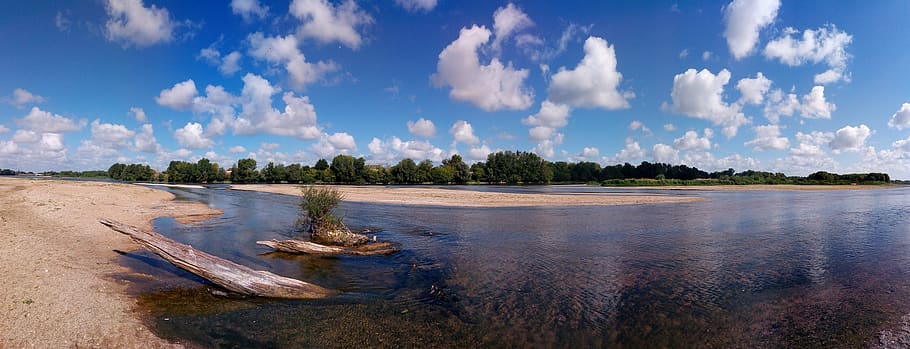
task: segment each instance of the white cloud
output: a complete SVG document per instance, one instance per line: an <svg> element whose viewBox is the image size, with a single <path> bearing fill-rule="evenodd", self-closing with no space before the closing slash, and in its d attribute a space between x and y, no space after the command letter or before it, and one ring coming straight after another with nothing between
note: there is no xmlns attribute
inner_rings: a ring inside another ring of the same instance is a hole
<svg viewBox="0 0 910 349"><path fill-rule="evenodd" d="M10 129L6 127L1 124L0 125L0 135L6 134L6 133L10 132Z"/></svg>
<svg viewBox="0 0 910 349"><path fill-rule="evenodd" d="M135 132L128 129L123 125L103 123L96 119L91 124L91 141L92 143L101 147L113 149L123 149L128 147L131 140L136 136Z"/></svg>
<svg viewBox="0 0 910 349"><path fill-rule="evenodd" d="M704 51L702 55L702 60L705 61L709 61L713 54L711 51Z"/></svg>
<svg viewBox="0 0 910 349"><path fill-rule="evenodd" d="M494 24L493 26L495 37L491 45L492 49L497 52L500 51L502 42L510 38L515 33L529 27L533 26L534 22L519 8L512 3L508 3L506 7L499 7L494 13Z"/></svg>
<svg viewBox="0 0 910 349"><path fill-rule="evenodd" d="M634 93L627 91L619 91L618 88L623 76L617 70L617 62L614 47L601 38L589 36L584 45L585 56L574 70L568 70L562 66L557 73L553 75L548 89L549 99L556 103L566 104L575 107L601 108L608 110L625 109L629 108L628 99L634 98Z"/></svg>
<svg viewBox="0 0 910 349"><path fill-rule="evenodd" d="M641 131L647 133L651 131L641 122L637 120L634 121L630 122L629 127L628 125L629 130L635 131L640 129L643 130Z"/></svg>
<svg viewBox="0 0 910 349"><path fill-rule="evenodd" d="M346 0L336 6L325 0L295 0L291 3L289 13L301 21L302 25L297 29L297 38L301 40L311 38L325 44L336 41L355 50L361 47L363 40L357 29L373 23L373 18L359 7L353 0Z"/></svg>
<svg viewBox="0 0 910 349"><path fill-rule="evenodd" d="M777 160L773 167L779 171L792 175L807 175L810 173L822 170L831 171L835 171L837 164L825 151L822 146L834 139L834 134L829 132L824 132L814 131L809 133L797 132L795 137L798 143L796 147L790 149L786 158Z"/></svg>
<svg viewBox="0 0 910 349"><path fill-rule="evenodd" d="M539 142L531 151L545 158L550 158L554 156L555 152L555 146L562 144L564 137L564 135L560 133L554 133L550 139L546 139Z"/></svg>
<svg viewBox="0 0 910 349"><path fill-rule="evenodd" d="M831 119L831 112L836 111L836 105L832 103L828 103L824 95L824 86L814 86L809 94L803 96L802 98L801 117L809 119Z"/></svg>
<svg viewBox="0 0 910 349"><path fill-rule="evenodd" d="M13 141L0 141L0 155L5 155L5 156L21 154L21 150L17 144Z"/></svg>
<svg viewBox="0 0 910 349"><path fill-rule="evenodd" d="M599 156L599 149L595 147L584 147L583 152L582 150L581 156L584 158L591 159L595 158Z"/></svg>
<svg viewBox="0 0 910 349"><path fill-rule="evenodd" d="M254 74L248 74L243 77L244 85L241 96L242 104L242 110L234 126L236 134L254 134L258 132L263 132L275 135L295 137L305 140L315 139L321 137L321 131L317 124L317 117L314 106L309 102L308 96L298 97L291 92L285 92L282 98L286 105L284 112L280 112L272 107L272 96L278 92L268 81Z"/></svg>
<svg viewBox="0 0 910 349"><path fill-rule="evenodd" d="M17 124L26 129L40 133L59 133L76 132L83 128L86 123L84 119L78 122L71 119L39 109L38 107L33 107L27 115L21 119L16 121Z"/></svg>
<svg viewBox="0 0 910 349"><path fill-rule="evenodd" d="M778 125L765 125L763 126L758 126L753 128L755 132L755 138L743 144L746 146L751 147L756 151L771 150L782 150L787 148L790 144L788 138L784 137L780 137L781 133Z"/></svg>
<svg viewBox="0 0 910 349"><path fill-rule="evenodd" d="M901 151L905 153L910 153L910 137L907 138L909 139L899 140L892 143L892 147Z"/></svg>
<svg viewBox="0 0 910 349"><path fill-rule="evenodd" d="M769 94L764 109L764 114L766 119L772 123L778 123L780 119L780 116L793 116L796 111L802 109L798 98L796 94L792 93L785 95L780 89L776 89Z"/></svg>
<svg viewBox="0 0 910 349"><path fill-rule="evenodd" d="M736 60L749 56L758 42L760 30L775 21L780 4L780 0L735 0L724 7L725 29L724 33L730 52Z"/></svg>
<svg viewBox="0 0 910 349"><path fill-rule="evenodd" d="M260 144L260 150L269 151L273 151L279 148L280 146L279 144L275 143L268 143L264 142Z"/></svg>
<svg viewBox="0 0 910 349"><path fill-rule="evenodd" d="M755 78L746 78L742 79L737 83L736 88L740 91L741 95L741 103L758 105L763 103L765 94L769 91L772 81L768 79L760 72L758 72Z"/></svg>
<svg viewBox="0 0 910 349"><path fill-rule="evenodd" d="M474 135L473 128L471 124L463 120L457 120L452 126L449 131L453 138L453 148L454 144L459 143L465 144L470 146L474 146L480 143L480 141L478 137Z"/></svg>
<svg viewBox="0 0 910 349"><path fill-rule="evenodd" d="M625 145L623 149L613 157L612 162L617 163L636 163L642 159L645 155L638 142L629 137L625 141Z"/></svg>
<svg viewBox="0 0 910 349"><path fill-rule="evenodd" d="M230 6L233 14L239 15L247 22L251 22L255 16L260 19L264 19L268 13L269 7L259 3L259 0L232 0Z"/></svg>
<svg viewBox="0 0 910 349"><path fill-rule="evenodd" d="M140 131L136 136L134 142L134 146L137 151L147 153L157 153L161 152L161 147L158 143L154 135L153 125L149 124L143 124Z"/></svg>
<svg viewBox="0 0 910 349"><path fill-rule="evenodd" d="M105 36L110 41L119 43L124 47L134 46L143 47L173 41L173 32L176 26L172 20L167 9L152 5L148 8L144 7L142 0L107 0L106 5L106 10L109 17L105 25Z"/></svg>
<svg viewBox="0 0 910 349"><path fill-rule="evenodd" d="M63 135L58 133L43 133L39 142L38 141L37 149L43 151L56 152L65 151L64 139Z"/></svg>
<svg viewBox="0 0 910 349"><path fill-rule="evenodd" d="M656 143L652 148L652 156L655 162L664 163L674 164L679 163L679 151L673 147L660 143Z"/></svg>
<svg viewBox="0 0 910 349"><path fill-rule="evenodd" d="M12 97L3 97L0 101L1 102L12 105L18 109L23 109L26 105L33 104L44 103L46 100L43 96L35 95L28 91L20 88L16 88L13 92Z"/></svg>
<svg viewBox="0 0 910 349"><path fill-rule="evenodd" d="M416 121L407 121L407 129L412 135L425 138L429 138L434 136L436 131L435 125L432 121L421 118Z"/></svg>
<svg viewBox="0 0 910 349"><path fill-rule="evenodd" d="M834 138L828 144L831 149L836 153L843 151L858 151L865 144L866 139L871 135L871 131L866 125L862 124L858 126L846 126L840 129L834 134Z"/></svg>
<svg viewBox="0 0 910 349"><path fill-rule="evenodd" d="M62 11L58 11L55 17L54 23L57 28L59 32L69 32L70 26L73 22L68 18L69 10L67 10L66 16Z"/></svg>
<svg viewBox="0 0 910 349"><path fill-rule="evenodd" d="M786 28L784 36L768 43L764 50L764 56L769 59L778 59L781 63L791 66L799 66L805 63L825 63L829 69L821 74L816 75L814 79L816 84L826 84L841 81L849 81L849 76L846 70L850 55L846 52L846 48L852 41L853 36L838 30L833 24L815 30L809 29L804 31L801 39L792 37L799 32L792 28Z"/></svg>
<svg viewBox="0 0 910 349"><path fill-rule="evenodd" d="M682 137L674 139L673 148L679 150L711 150L711 143L710 138L712 138L714 133L711 129L706 128L703 132L704 136L699 138L697 131L687 131Z"/></svg>
<svg viewBox="0 0 910 349"><path fill-rule="evenodd" d="M395 163L405 158L409 158L418 162L427 159L432 161L439 162L448 155L443 150L425 141L403 141L397 137L392 137L391 140L384 142L377 138L373 138L368 147L371 155L369 160L374 163L384 163L388 164Z"/></svg>
<svg viewBox="0 0 910 349"><path fill-rule="evenodd" d="M898 130L902 130L906 128L910 128L910 103L903 103L901 107L898 111L894 113L888 123L888 127L897 128Z"/></svg>
<svg viewBox="0 0 910 349"><path fill-rule="evenodd" d="M678 55L679 58L681 59L685 59L689 54L689 50L687 49L683 49Z"/></svg>
<svg viewBox="0 0 910 349"><path fill-rule="evenodd" d="M749 124L750 120L745 117L737 104L729 105L723 100L724 86L730 81L730 73L727 69L722 70L716 75L705 69L698 72L694 69L688 69L685 73L675 75L671 94L673 112L708 121L715 125L722 126L722 132L729 138L735 136L739 127Z"/></svg>
<svg viewBox="0 0 910 349"><path fill-rule="evenodd" d="M265 37L260 31L247 36L250 44L249 55L256 59L275 65L283 66L290 78L292 86L298 90L321 79L327 74L338 70L338 66L333 61L325 62L309 63L297 46L297 39L292 35L281 37Z"/></svg>
<svg viewBox="0 0 910 349"><path fill-rule="evenodd" d="M665 131L671 132L676 130L676 127L672 124L666 124L662 126Z"/></svg>
<svg viewBox="0 0 910 349"><path fill-rule="evenodd" d="M232 52L225 56L224 57L221 64L219 66L219 70L223 75L228 76L232 75L237 72L241 70L239 63L240 59L242 58L242 54L236 51L232 51Z"/></svg>
<svg viewBox="0 0 910 349"><path fill-rule="evenodd" d="M517 110L525 109L531 106L534 96L533 91L523 85L530 72L526 69L515 70L511 65L503 65L498 59L494 58L486 65L481 65L479 59L477 51L490 40L491 32L483 26L479 27L475 25L470 28L462 28L458 38L446 47L439 55L437 66L437 73L432 76L432 81L436 86L441 87L446 85L451 86L450 97L455 100L468 102L486 111L495 111L504 109Z"/></svg>
<svg viewBox="0 0 910 349"><path fill-rule="evenodd" d="M200 149L209 149L214 146L214 142L204 136L202 125L198 123L187 123L184 127L175 131L174 138L182 147L195 150Z"/></svg>
<svg viewBox="0 0 910 349"><path fill-rule="evenodd" d="M482 146L474 148L469 149L468 153L466 155L466 159L469 160L479 161L486 160L488 156L493 151L486 145L482 145Z"/></svg>
<svg viewBox="0 0 910 349"><path fill-rule="evenodd" d="M344 154L350 154L356 150L356 144L353 136L343 132L341 133L335 133L331 135L323 134L320 138L319 142L310 147L311 151L321 158L325 158L328 159L337 155Z"/></svg>
<svg viewBox="0 0 910 349"><path fill-rule="evenodd" d="M553 137L556 132L556 130L552 128L548 127L541 126L537 126L529 129L530 140L536 142L540 142L547 139Z"/></svg>
<svg viewBox="0 0 910 349"><path fill-rule="evenodd" d="M234 146L230 148L229 149L228 151L233 154L239 154L244 153L247 151L245 147L241 146Z"/></svg>
<svg viewBox="0 0 910 349"><path fill-rule="evenodd" d="M567 120L571 113L571 109L568 105L553 103L548 100L546 100L541 103L541 107L537 114L529 116L521 121L523 124L531 126L541 126L553 128L560 128L567 125Z"/></svg>
<svg viewBox="0 0 910 349"><path fill-rule="evenodd" d="M172 88L162 90L159 95L155 100L160 105L168 107L179 111L190 110L193 106L193 100L198 92L193 80L191 79L175 84Z"/></svg>
<svg viewBox="0 0 910 349"><path fill-rule="evenodd" d="M410 12L430 12L435 8L437 4L437 0L395 0L396 5L401 7Z"/></svg>
<svg viewBox="0 0 910 349"><path fill-rule="evenodd" d="M17 130L12 137L12 141L19 143L34 143L40 141L40 133L32 131L26 130Z"/></svg>
<svg viewBox="0 0 910 349"><path fill-rule="evenodd" d="M711 152L688 152L681 161L681 163L688 166L695 167L708 172L720 171L732 168L740 170L749 169L755 169L759 168L759 161L750 157L743 157L738 154L731 155L721 158L716 158Z"/></svg>
<svg viewBox="0 0 910 349"><path fill-rule="evenodd" d="M137 121L140 122L146 122L147 118L147 117L143 109L141 108L135 107L131 107L130 110L129 114L132 114Z"/></svg>

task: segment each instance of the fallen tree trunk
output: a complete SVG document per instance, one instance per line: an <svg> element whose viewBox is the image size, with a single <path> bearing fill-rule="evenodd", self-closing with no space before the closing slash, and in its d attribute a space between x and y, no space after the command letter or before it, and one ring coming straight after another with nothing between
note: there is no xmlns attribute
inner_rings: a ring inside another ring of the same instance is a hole
<svg viewBox="0 0 910 349"><path fill-rule="evenodd" d="M270 247L281 252L317 255L336 255L345 254L366 256L371 255L384 255L394 253L398 251L391 243L378 243L362 245L351 247L344 247L328 246L306 241L298 240L277 240L273 239L268 241L258 241L255 243Z"/></svg>
<svg viewBox="0 0 910 349"><path fill-rule="evenodd" d="M209 281L230 291L245 295L274 298L295 299L307 299L324 298L334 294L334 292L319 286L302 281L273 274L266 271L254 270L245 266L199 251L194 250L191 246L179 243L154 232L147 231L109 219L100 219L100 223L118 232L128 235L131 239L174 265Z"/></svg>

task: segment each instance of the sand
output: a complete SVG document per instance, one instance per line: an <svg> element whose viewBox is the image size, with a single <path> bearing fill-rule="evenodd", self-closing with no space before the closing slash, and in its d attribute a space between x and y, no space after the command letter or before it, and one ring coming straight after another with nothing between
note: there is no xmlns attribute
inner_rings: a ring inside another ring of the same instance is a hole
<svg viewBox="0 0 910 349"><path fill-rule="evenodd" d="M658 193L652 194L628 193L593 193L547 194L503 193L414 187L344 186L332 186L343 193L344 201L355 202L404 205L456 207L524 207L547 206L605 206L674 203L701 201L702 198L687 196L667 195ZM293 195L300 195L300 185L270 184L253 184L251 185L234 185L230 189Z"/></svg>
<svg viewBox="0 0 910 349"><path fill-rule="evenodd" d="M143 315L136 305L136 300L125 294L126 285L111 276L128 271L117 263L118 254L113 250L132 251L139 247L125 236L110 230L97 222L98 217L107 217L149 229L152 218L172 215L182 222L202 221L220 213L202 204L173 201L174 196L162 191L133 185L87 182L0 178L0 277L3 283L0 293L0 348L36 347L41 348L95 347L114 348L147 348L180 347L180 343L169 343L156 337L142 322Z"/></svg>

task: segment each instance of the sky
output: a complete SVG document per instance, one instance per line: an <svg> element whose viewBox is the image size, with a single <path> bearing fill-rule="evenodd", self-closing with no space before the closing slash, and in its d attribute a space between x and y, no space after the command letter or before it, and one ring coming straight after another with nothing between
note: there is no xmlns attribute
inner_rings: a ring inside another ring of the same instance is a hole
<svg viewBox="0 0 910 349"><path fill-rule="evenodd" d="M370 164L394 164L404 158L436 162L459 153L468 163L485 160L490 151L532 151L551 161L591 161L606 165L647 161L694 166L707 171L750 169L804 175L821 170L840 173L886 172L896 179L910 179L910 26L903 25L910 12L910 2L903 0L861 1L574 1L326 0L193 2L158 0L95 0L70 2L46 1L8 1L0 17L0 167L27 171L107 169L112 163L144 163L163 171L171 160L195 161L204 157L229 168L239 158L253 158L259 163L310 164L342 154L365 157Z"/></svg>

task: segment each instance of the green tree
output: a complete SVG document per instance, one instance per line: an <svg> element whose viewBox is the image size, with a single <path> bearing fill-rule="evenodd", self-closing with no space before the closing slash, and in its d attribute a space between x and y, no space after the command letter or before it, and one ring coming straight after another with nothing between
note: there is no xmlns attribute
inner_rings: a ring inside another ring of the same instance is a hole
<svg viewBox="0 0 910 349"><path fill-rule="evenodd" d="M357 176L355 165L355 161L353 157L349 155L337 155L333 159L330 167L336 183L354 183Z"/></svg>
<svg viewBox="0 0 910 349"><path fill-rule="evenodd" d="M196 171L197 177L195 181L202 183L211 183L215 178L217 166L213 166L209 159L202 158L196 162Z"/></svg>
<svg viewBox="0 0 910 349"><path fill-rule="evenodd" d="M253 183L257 182L259 178L259 174L256 170L256 160L247 158L245 159L240 159L235 165L231 174L231 181L235 183Z"/></svg>
<svg viewBox="0 0 910 349"><path fill-rule="evenodd" d="M453 183L463 184L470 180L471 173L470 169L464 162L461 156L455 153L450 159L443 160L442 165L451 169L453 173L453 178L448 182L455 182Z"/></svg>
<svg viewBox="0 0 910 349"><path fill-rule="evenodd" d="M432 161L426 159L422 161L418 164L417 172L418 183L433 182L433 169L434 167Z"/></svg>
<svg viewBox="0 0 910 349"><path fill-rule="evenodd" d="M398 164L392 167L391 172L394 181L398 184L412 184L419 183L417 168L417 164L410 158L406 158L401 160Z"/></svg>
<svg viewBox="0 0 910 349"><path fill-rule="evenodd" d="M485 162L478 162L473 164L472 164L470 168L472 180L478 182L483 182L487 181L485 166Z"/></svg>

